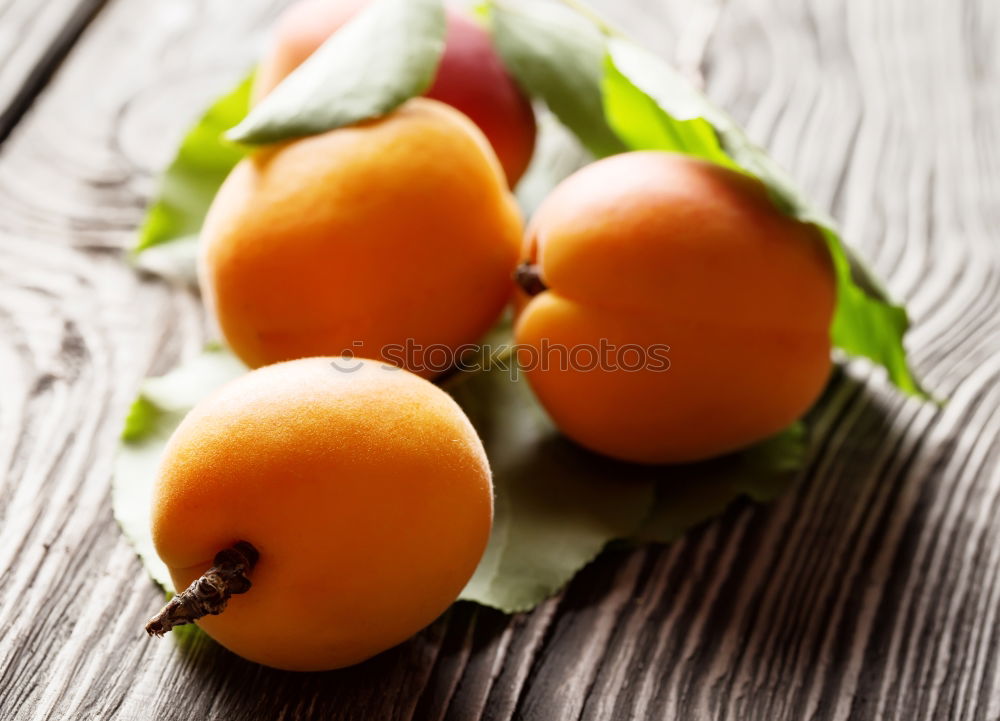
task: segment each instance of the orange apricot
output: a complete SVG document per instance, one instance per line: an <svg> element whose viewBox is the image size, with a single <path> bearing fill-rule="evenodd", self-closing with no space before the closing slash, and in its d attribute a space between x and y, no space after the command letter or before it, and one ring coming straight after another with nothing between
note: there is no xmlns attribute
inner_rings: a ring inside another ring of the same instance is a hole
<svg viewBox="0 0 1000 721"><path fill-rule="evenodd" d="M429 378L446 369L439 359L429 363L424 351L437 347L442 357L479 338L492 325L510 298L522 228L520 216L494 155L479 129L461 113L437 101L417 97L387 116L257 151L234 169L215 198L202 231L201 277L203 289L229 345L251 368L294 358L347 353L394 362Z"/></svg>
<svg viewBox="0 0 1000 721"><path fill-rule="evenodd" d="M195 622L215 640L244 658L273 667L292 670L326 670L354 664L398 644L434 620L455 600L475 569L487 543L492 519L492 483L484 448L466 415L444 391L408 372L369 360L313 358L278 364L254 371L224 386L190 412L171 437L162 460L154 498L152 529L156 548L179 591L200 579L152 620L146 630L157 635L192 620L201 612L178 602L200 593L211 614ZM203 575L224 548L213 569L240 560L239 572L222 579L234 596L228 601L211 593L221 573Z"/></svg>
<svg viewBox="0 0 1000 721"><path fill-rule="evenodd" d="M567 179L542 203L527 233L520 280L535 294L522 293L515 332L530 385L561 431L587 448L624 460L646 463L690 462L743 448L782 430L805 412L821 391L831 370L830 326L835 303L835 281L831 260L819 230L782 214L772 203L763 184L743 174L682 155L659 152L633 152L597 161Z"/></svg>
<svg viewBox="0 0 1000 721"><path fill-rule="evenodd" d="M479 24L458 9L447 8L446 44L435 79L425 96L449 104L466 114L482 129L496 152L504 169L509 184L512 188L524 173L531 159L536 139L536 122L531 103L507 71L494 47L488 32ZM264 97L366 4L369 0L301 0L286 10L278 20L258 70L254 90L255 100Z"/></svg>

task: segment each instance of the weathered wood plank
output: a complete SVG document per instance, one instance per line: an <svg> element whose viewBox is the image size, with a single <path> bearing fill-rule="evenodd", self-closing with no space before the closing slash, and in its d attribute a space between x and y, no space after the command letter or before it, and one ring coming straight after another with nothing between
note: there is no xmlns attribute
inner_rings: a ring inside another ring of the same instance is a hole
<svg viewBox="0 0 1000 721"><path fill-rule="evenodd" d="M120 257L178 132L208 97L242 72L278 2L207 0L114 0L96 20L0 156L0 546L0 718L100 719L646 719L777 721L805 719L1000 719L998 598L1000 590L1000 252L994 236L1000 224L1000 59L991 41L1000 27L1000 6L988 0L758 0L726 4L602 0L613 22L705 78L708 92L745 124L841 222L918 321L909 342L922 375L951 402L941 408L897 397L878 373L856 362L832 382L817 428L821 440L797 491L767 509L743 503L669 548L607 553L576 579L564 594L517 618L461 604L416 639L360 667L330 674L283 674L240 661L205 639L151 643L137 631L159 600L110 517L108 483L118 425L142 375L166 369L205 338L201 310L187 291L135 276Z"/></svg>
<svg viewBox="0 0 1000 721"><path fill-rule="evenodd" d="M0 142L7 136L61 62L80 34L104 4L104 0L41 0L31 3L14 0L0 0Z"/></svg>

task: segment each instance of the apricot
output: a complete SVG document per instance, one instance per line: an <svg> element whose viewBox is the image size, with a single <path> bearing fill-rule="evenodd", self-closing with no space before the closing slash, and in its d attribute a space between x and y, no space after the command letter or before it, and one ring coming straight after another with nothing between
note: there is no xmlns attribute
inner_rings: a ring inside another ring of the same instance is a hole
<svg viewBox="0 0 1000 721"><path fill-rule="evenodd" d="M806 411L821 391L831 370L830 328L835 302L835 280L831 260L819 230L780 213L759 181L737 172L682 155L659 152L633 152L597 161L567 179L542 203L527 233L520 277L533 295L522 293L515 333L527 379L560 430L585 447L616 458L641 463L693 462L743 448L782 430Z"/></svg>
<svg viewBox="0 0 1000 721"><path fill-rule="evenodd" d="M536 139L536 122L531 103L507 71L494 47L488 32L460 10L447 8L446 44L435 79L425 95L449 104L466 114L482 129L496 152L504 169L509 184L512 188L524 173L531 159ZM278 20L258 70L254 90L254 99L261 99L302 63L369 0L302 0L288 8Z"/></svg>
<svg viewBox="0 0 1000 721"><path fill-rule="evenodd" d="M446 369L440 358L479 338L494 322L510 298L522 227L519 213L493 153L481 132L463 114L437 101L417 97L387 116L257 151L234 168L214 200L202 231L201 276L203 289L229 345L251 367L302 357L349 354L392 361L429 378ZM429 347L440 351L430 363L423 356Z"/></svg>
<svg viewBox="0 0 1000 721"><path fill-rule="evenodd" d="M483 446L465 414L444 391L408 372L369 360L312 358L260 368L228 384L192 410L172 435L162 460L154 498L152 529L157 552L168 568L177 590L185 589L209 569L217 552L233 547L247 556L253 568L218 615L207 615L196 622L215 640L245 659L287 670L326 670L354 664L398 644L434 620L453 602L475 569L487 543L492 519L492 479ZM146 629L157 635L191 619L169 605Z"/></svg>

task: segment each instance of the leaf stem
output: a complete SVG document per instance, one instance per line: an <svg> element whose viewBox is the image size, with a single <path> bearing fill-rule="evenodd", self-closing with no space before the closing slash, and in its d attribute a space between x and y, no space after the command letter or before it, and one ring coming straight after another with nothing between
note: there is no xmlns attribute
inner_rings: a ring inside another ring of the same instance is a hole
<svg viewBox="0 0 1000 721"><path fill-rule="evenodd" d="M250 589L252 584L248 577L260 556L252 544L240 540L232 547L219 552L213 560L213 566L182 592L173 597L144 627L148 635L161 637L175 627L191 623L204 616L220 614L224 610L231 595L244 593Z"/></svg>

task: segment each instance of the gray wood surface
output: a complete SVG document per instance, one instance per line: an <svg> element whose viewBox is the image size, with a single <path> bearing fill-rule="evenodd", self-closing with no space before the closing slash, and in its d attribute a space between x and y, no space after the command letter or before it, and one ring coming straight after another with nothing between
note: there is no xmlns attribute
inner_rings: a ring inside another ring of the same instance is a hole
<svg viewBox="0 0 1000 721"><path fill-rule="evenodd" d="M44 86L78 38L80 33L102 6L105 0L36 0L30 3L19 0L0 0L0 141L4 138L17 123L33 99Z"/></svg>
<svg viewBox="0 0 1000 721"><path fill-rule="evenodd" d="M901 398L869 366L853 362L832 382L818 425L822 439L795 491L769 508L740 504L670 547L606 553L556 598L515 618L461 604L412 641L362 666L330 674L285 674L243 662L202 638L152 643L139 630L161 599L112 521L108 480L121 419L143 375L164 371L199 347L206 331L198 301L185 290L135 273L122 260L156 176L182 129L205 101L243 71L280 3L269 0L0 0L0 59L0 98L0 116L16 126L0 145L0 719L30 719L658 719L747 721L901 719L1000 720L1000 442L1000 4L993 0L669 0L605 0L599 4L617 24L704 79L710 96L732 112L843 225L847 236L909 305L917 325L908 341L919 372L949 403L941 408Z"/></svg>

